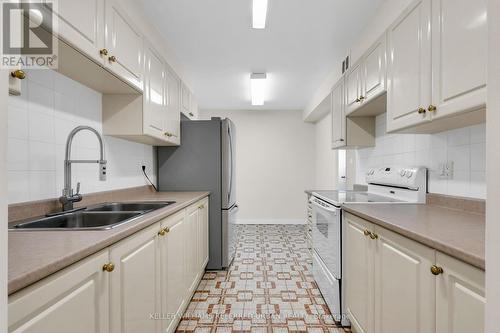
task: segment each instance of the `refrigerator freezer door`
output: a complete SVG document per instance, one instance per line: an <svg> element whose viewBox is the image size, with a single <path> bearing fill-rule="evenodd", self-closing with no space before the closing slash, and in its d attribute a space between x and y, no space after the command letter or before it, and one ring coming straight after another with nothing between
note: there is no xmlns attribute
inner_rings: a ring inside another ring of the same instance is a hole
<svg viewBox="0 0 500 333"><path fill-rule="evenodd" d="M222 131L221 135L222 153L222 209L228 209L234 205L236 201L235 184L235 125L228 119L224 119L222 123Z"/></svg>
<svg viewBox="0 0 500 333"><path fill-rule="evenodd" d="M222 264L224 268L229 267L235 255L236 249L236 230L235 226L236 222L236 215L238 211L238 205L235 204L231 209L222 211Z"/></svg>

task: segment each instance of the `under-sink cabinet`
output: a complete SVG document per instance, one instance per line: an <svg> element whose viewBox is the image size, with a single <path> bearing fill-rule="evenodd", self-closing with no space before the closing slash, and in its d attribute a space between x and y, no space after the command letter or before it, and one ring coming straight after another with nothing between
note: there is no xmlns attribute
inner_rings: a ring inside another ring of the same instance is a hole
<svg viewBox="0 0 500 333"><path fill-rule="evenodd" d="M482 325L485 304L484 291L484 272L478 269L421 244L346 212L344 216L346 244L345 275L346 279L346 308L354 333L394 333L398 332L421 333L484 332Z"/></svg>
<svg viewBox="0 0 500 333"><path fill-rule="evenodd" d="M54 274L10 296L8 307L8 332L54 333L59 332L103 333L110 332L174 332L182 314L203 274L208 258L208 198L204 198L196 203L118 242L113 245Z"/></svg>
<svg viewBox="0 0 500 333"><path fill-rule="evenodd" d="M487 25L486 0L473 1L461 0L415 0L409 7L391 26L388 31L388 46L387 129L389 133L398 131L420 133L433 133L485 121L487 62L486 56L487 42Z"/></svg>

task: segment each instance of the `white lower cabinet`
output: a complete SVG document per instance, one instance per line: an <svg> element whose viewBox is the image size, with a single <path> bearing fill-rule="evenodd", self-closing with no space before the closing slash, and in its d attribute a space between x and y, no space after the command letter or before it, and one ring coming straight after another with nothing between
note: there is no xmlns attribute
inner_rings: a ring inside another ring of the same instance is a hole
<svg viewBox="0 0 500 333"><path fill-rule="evenodd" d="M376 247L374 264L375 270L375 304L375 333L430 333L435 332L434 318L435 314L435 277L431 274L430 269L434 262L435 254L434 250L402 236L379 227L375 226Z"/></svg>
<svg viewBox="0 0 500 333"><path fill-rule="evenodd" d="M65 332L85 333L130 332L170 333L175 331L178 322L189 302L196 286L203 273L208 257L208 197L183 210L132 235L101 251L10 296L8 307L8 332L54 333ZM189 265L191 270L189 283L186 283L186 272Z"/></svg>
<svg viewBox="0 0 500 333"><path fill-rule="evenodd" d="M108 292L108 284L109 274L103 270L103 265L109 262L108 250L104 250L65 269L31 286L24 289L9 297L8 312L8 332L45 333L67 332L82 333L103 333L108 332L109 297Z"/></svg>
<svg viewBox="0 0 500 333"><path fill-rule="evenodd" d="M436 292L436 332L441 333L457 333L484 332L484 313L486 301L485 296L485 277L484 272L480 270L439 252L436 255L436 266L443 268L443 273L437 277Z"/></svg>
<svg viewBox="0 0 500 333"><path fill-rule="evenodd" d="M115 266L114 270L110 275L110 332L114 333L155 332L159 332L159 320L150 320L150 314L160 313L160 276L158 232L160 228L160 222L116 244L110 248L110 260Z"/></svg>
<svg viewBox="0 0 500 333"><path fill-rule="evenodd" d="M345 249L346 309L354 332L361 333L449 333L484 332L484 272L467 264L436 251L435 250L348 213L344 215L346 245Z"/></svg>

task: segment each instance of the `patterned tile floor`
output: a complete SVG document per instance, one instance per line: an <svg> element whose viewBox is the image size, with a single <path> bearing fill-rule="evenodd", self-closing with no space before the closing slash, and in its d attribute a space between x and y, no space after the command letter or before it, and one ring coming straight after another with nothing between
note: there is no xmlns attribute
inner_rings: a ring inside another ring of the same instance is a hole
<svg viewBox="0 0 500 333"><path fill-rule="evenodd" d="M176 332L249 332L253 333L276 332L322 332L343 333L344 331L336 325L313 279L306 241L305 226L295 225L239 225L237 231L238 242L236 255L232 265L227 271L207 272L200 283L178 327Z"/></svg>

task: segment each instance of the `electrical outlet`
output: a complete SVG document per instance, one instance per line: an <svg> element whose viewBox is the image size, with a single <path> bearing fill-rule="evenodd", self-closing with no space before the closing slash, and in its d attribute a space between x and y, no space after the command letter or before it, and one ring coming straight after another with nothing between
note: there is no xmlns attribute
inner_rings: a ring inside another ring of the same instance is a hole
<svg viewBox="0 0 500 333"><path fill-rule="evenodd" d="M454 169L454 162L452 161L446 161L448 162L440 163L439 166L439 177L445 179L453 179Z"/></svg>
<svg viewBox="0 0 500 333"><path fill-rule="evenodd" d="M107 164L105 163L100 163L99 166L99 180L102 181L106 181L107 175Z"/></svg>

